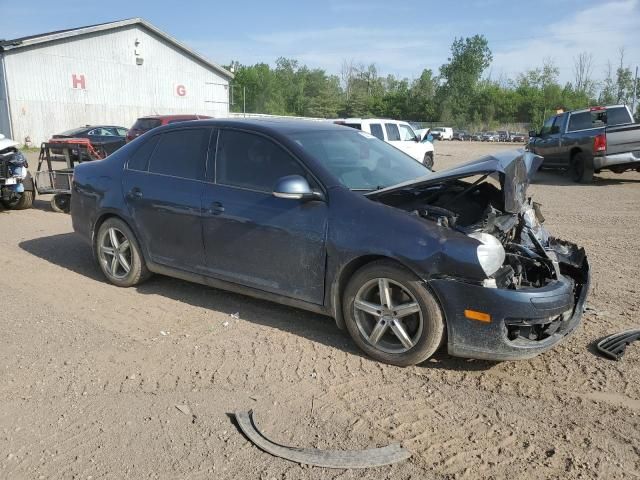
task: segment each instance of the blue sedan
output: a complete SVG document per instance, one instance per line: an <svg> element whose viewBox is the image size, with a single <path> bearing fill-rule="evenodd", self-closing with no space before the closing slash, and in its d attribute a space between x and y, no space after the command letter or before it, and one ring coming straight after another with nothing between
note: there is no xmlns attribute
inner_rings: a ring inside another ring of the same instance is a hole
<svg viewBox="0 0 640 480"><path fill-rule="evenodd" d="M155 272L281 303L334 317L339 327L346 329L360 348L377 360L403 366L423 362L445 343L450 355L501 360L533 357L557 344L579 325L589 283L589 268L584 250L569 242L555 239L543 228L539 206L526 196L527 185L541 158L523 151L490 156L450 170L435 173L402 152L364 132L323 122L271 120L201 120L160 127L128 144L104 160L80 164L75 170L71 206L74 229L92 246L98 266L110 282L123 288L137 285Z"/></svg>

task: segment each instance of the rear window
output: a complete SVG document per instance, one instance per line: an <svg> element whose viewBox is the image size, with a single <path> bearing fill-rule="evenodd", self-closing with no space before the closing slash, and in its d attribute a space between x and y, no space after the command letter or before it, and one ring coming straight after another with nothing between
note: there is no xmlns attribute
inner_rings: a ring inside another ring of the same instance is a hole
<svg viewBox="0 0 640 480"><path fill-rule="evenodd" d="M605 110L595 110L591 111L588 111L572 114L569 120L568 131L575 131L601 127L607 124L607 114Z"/></svg>
<svg viewBox="0 0 640 480"><path fill-rule="evenodd" d="M73 136L78 134L83 133L86 131L86 128L76 128L74 129L68 130L64 132L63 132L59 135L69 136Z"/></svg>
<svg viewBox="0 0 640 480"><path fill-rule="evenodd" d="M154 136L142 144L133 154L128 161L127 168L131 170L146 171L148 167L148 161L158 142L160 136Z"/></svg>
<svg viewBox="0 0 640 480"><path fill-rule="evenodd" d="M168 121L167 124L170 124L182 122L194 120L196 120L199 118L194 116L195 117L186 117L174 119Z"/></svg>
<svg viewBox="0 0 640 480"><path fill-rule="evenodd" d="M373 123L374 124L370 124L370 126L371 134L381 140L384 140L384 136L382 126L381 124Z"/></svg>
<svg viewBox="0 0 640 480"><path fill-rule="evenodd" d="M607 117L606 122L609 126L626 124L633 123L632 119L626 107L616 107L607 109Z"/></svg>
<svg viewBox="0 0 640 480"><path fill-rule="evenodd" d="M133 125L132 129L138 130L142 130L146 131L157 127L161 125L161 120L157 119L147 118L140 118Z"/></svg>
<svg viewBox="0 0 640 480"><path fill-rule="evenodd" d="M359 130L361 130L361 124L357 123L344 123L345 126Z"/></svg>

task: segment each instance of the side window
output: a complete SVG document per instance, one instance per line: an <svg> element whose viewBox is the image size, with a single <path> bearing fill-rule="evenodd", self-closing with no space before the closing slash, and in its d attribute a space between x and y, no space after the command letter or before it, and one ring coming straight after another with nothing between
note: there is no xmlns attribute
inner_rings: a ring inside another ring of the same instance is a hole
<svg viewBox="0 0 640 480"><path fill-rule="evenodd" d="M381 124L373 123L370 126L371 134L379 139L384 141L384 137L382 128Z"/></svg>
<svg viewBox="0 0 640 480"><path fill-rule="evenodd" d="M397 124L385 123L385 128L387 135L387 137L388 141L400 141L400 134Z"/></svg>
<svg viewBox="0 0 640 480"><path fill-rule="evenodd" d="M147 171L148 167L148 161L158 142L160 136L154 136L142 143L138 149L134 151L133 155L128 160L127 168L131 170L143 171Z"/></svg>
<svg viewBox="0 0 640 480"><path fill-rule="evenodd" d="M308 178L305 171L295 159L279 146L264 137L250 133L230 130L223 130L218 141L218 150L216 158L216 183L224 185L239 187L271 193L278 178L289 175L300 175Z"/></svg>
<svg viewBox="0 0 640 480"><path fill-rule="evenodd" d="M568 131L574 131L592 128L592 119L591 112L588 111L579 113L572 114L569 120Z"/></svg>
<svg viewBox="0 0 640 480"><path fill-rule="evenodd" d="M416 136L412 129L408 126L400 124L399 126L401 138L404 141L414 141Z"/></svg>
<svg viewBox="0 0 640 480"><path fill-rule="evenodd" d="M210 130L203 128L173 131L160 135L160 140L150 160L149 171L153 173L168 175L188 179L203 179L204 175L206 159Z"/></svg>

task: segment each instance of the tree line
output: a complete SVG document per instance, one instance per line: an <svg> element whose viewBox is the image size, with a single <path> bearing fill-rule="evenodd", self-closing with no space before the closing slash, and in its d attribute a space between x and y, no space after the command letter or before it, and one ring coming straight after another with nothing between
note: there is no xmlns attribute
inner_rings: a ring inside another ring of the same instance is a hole
<svg viewBox="0 0 640 480"><path fill-rule="evenodd" d="M525 71L513 78L493 79L485 75L493 59L487 40L482 34L467 38L456 38L452 43L450 56L437 73L425 68L418 78L411 79L380 75L375 64L366 65L353 61L343 61L338 75L331 74L322 69L310 68L294 59L278 58L273 67L265 63L246 65L235 62L228 66L234 73L231 111L328 118L345 117L385 117L422 122L443 122L458 128L478 129L526 123L536 127L558 109L573 109L606 104L632 104L634 94L640 96L640 84L625 61L624 49L620 49L616 66L609 62L603 81L595 81L593 55L584 52L574 59L573 80L562 85L559 80L559 68L550 60L545 60L542 66Z"/></svg>

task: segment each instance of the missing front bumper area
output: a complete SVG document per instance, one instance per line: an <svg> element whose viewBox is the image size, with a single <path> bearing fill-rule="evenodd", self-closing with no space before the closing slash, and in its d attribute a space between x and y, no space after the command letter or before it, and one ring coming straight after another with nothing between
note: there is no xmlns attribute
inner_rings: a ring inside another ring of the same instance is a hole
<svg viewBox="0 0 640 480"><path fill-rule="evenodd" d="M550 337L562 329L563 325L569 322L571 318L572 310L568 310L562 314L540 319L505 319L505 324L507 332L507 338L511 341L524 341L537 342L542 341Z"/></svg>

